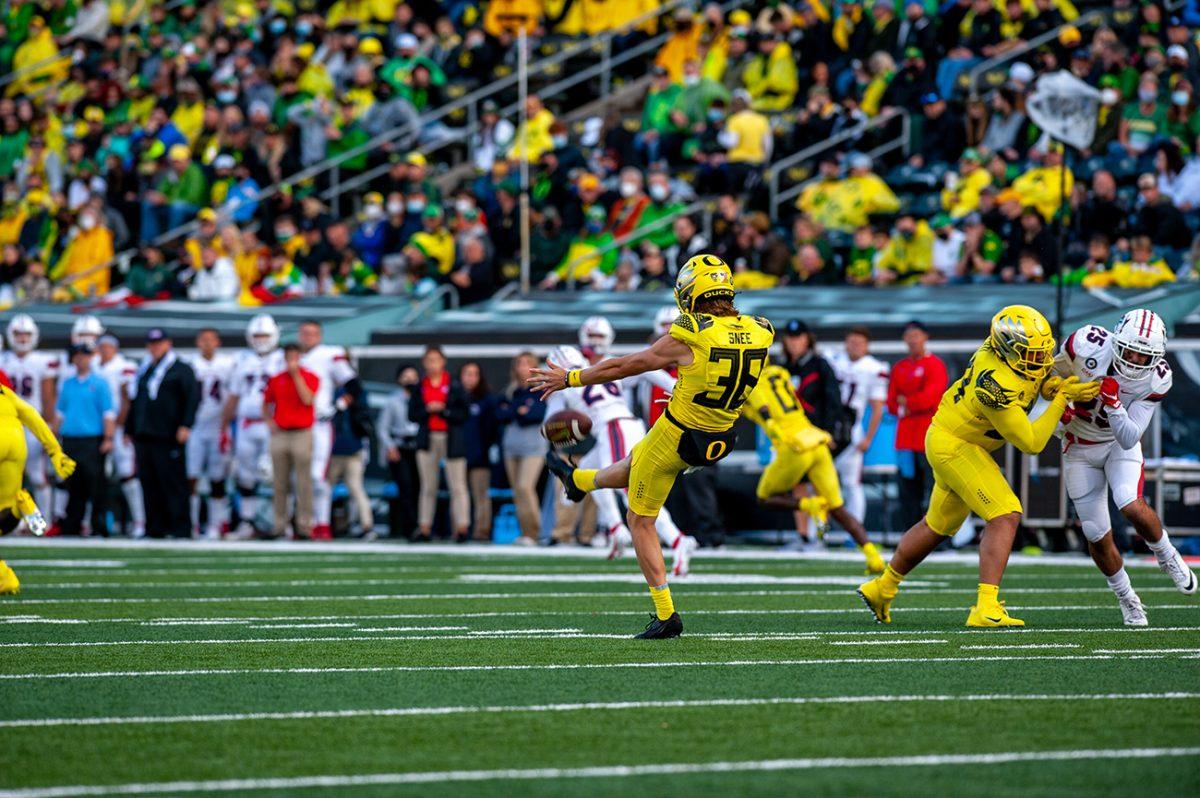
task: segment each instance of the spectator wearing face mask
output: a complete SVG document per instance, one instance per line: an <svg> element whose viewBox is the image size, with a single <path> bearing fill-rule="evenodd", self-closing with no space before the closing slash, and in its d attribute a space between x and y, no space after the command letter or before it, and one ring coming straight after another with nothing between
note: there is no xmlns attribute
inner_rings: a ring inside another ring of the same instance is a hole
<svg viewBox="0 0 1200 798"><path fill-rule="evenodd" d="M93 206L87 206L79 214L76 233L67 246L61 258L51 272L52 280L65 281L67 290L75 297L102 296L108 292L111 284L111 263L114 255L112 234L103 224L101 216Z"/></svg>
<svg viewBox="0 0 1200 798"><path fill-rule="evenodd" d="M564 257L554 270L543 279L539 287L549 289L572 280L578 283L587 283L593 279L593 274L610 275L615 271L618 261L618 248L610 246L615 240L613 233L605 229L602 208L594 207L588 211L583 234L572 241Z"/></svg>
<svg viewBox="0 0 1200 798"><path fill-rule="evenodd" d="M645 238L655 243L661 248L665 249L677 243L673 225L664 221L676 215L685 206L673 198L668 175L662 172L654 172L649 176L647 192L650 200L641 213L636 230L656 228L646 233Z"/></svg>
<svg viewBox="0 0 1200 798"><path fill-rule="evenodd" d="M918 221L910 214L904 214L897 220L894 234L880 254L876 266L876 281L882 285L910 285L922 281L933 268L933 246L934 236L928 223L923 220Z"/></svg>
<svg viewBox="0 0 1200 798"><path fill-rule="evenodd" d="M1107 287L1147 289L1175 281L1176 276L1161 258L1155 257L1151 240L1146 236L1135 236L1130 243L1130 255L1128 259L1116 263L1111 270L1088 275L1081 283L1086 287Z"/></svg>
<svg viewBox="0 0 1200 798"><path fill-rule="evenodd" d="M1137 92L1137 102L1129 105L1124 109L1118 133L1118 141L1125 154L1141 157L1147 154L1158 140L1166 133L1167 121L1165 108L1158 102L1158 87L1156 78L1148 74L1139 82Z"/></svg>
<svg viewBox="0 0 1200 798"><path fill-rule="evenodd" d="M625 238L638 227L642 215L652 200L644 191L642 173L635 168L628 167L621 170L620 174L619 193L620 197L612 206L604 229L616 238Z"/></svg>
<svg viewBox="0 0 1200 798"><path fill-rule="evenodd" d="M965 234L954 226L949 216L945 214L938 214L930 221L930 226L934 233L932 248L932 269L923 281L927 284L941 284L954 281L958 275L958 267L965 240Z"/></svg>
<svg viewBox="0 0 1200 798"><path fill-rule="evenodd" d="M377 192L370 192L365 196L359 223L350 239L350 245L366 265L374 269L379 268L388 243L389 233L386 214L382 195Z"/></svg>

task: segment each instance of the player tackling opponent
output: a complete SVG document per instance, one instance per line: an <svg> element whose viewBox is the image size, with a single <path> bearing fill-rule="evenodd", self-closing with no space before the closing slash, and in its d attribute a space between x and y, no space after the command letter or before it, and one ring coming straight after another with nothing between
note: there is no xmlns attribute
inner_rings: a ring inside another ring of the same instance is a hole
<svg viewBox="0 0 1200 798"><path fill-rule="evenodd" d="M1089 402L1077 402L1064 434L1063 460L1066 488L1080 520L1093 559L1117 597L1126 626L1146 626L1147 616L1124 568L1122 556L1113 541L1108 508L1109 490L1117 507L1153 551L1161 569L1168 574L1183 595L1195 594L1198 580L1171 543L1156 513L1142 497L1144 466L1141 439L1160 402L1172 386L1172 371L1164 359L1167 338L1163 321L1152 311L1141 309L1127 313L1112 332L1095 325L1084 326L1067 337L1057 355L1050 380L1071 375L1085 381L1100 380L1099 397Z"/></svg>
<svg viewBox="0 0 1200 798"><path fill-rule="evenodd" d="M655 614L639 638L656 639L675 637L682 633L682 622L673 605L654 523L677 476L687 469L713 465L730 453L737 435L731 430L748 395L759 381L775 332L766 319L741 315L733 304L732 271L719 257L700 254L688 260L677 276L675 294L680 313L668 333L641 352L605 360L586 369L567 371L552 364L534 369L528 384L546 396L566 388L609 383L648 372L677 366L679 378L665 411L630 455L601 470L575 468L552 451L546 456L551 470L563 483L568 498L577 501L598 488L628 488L629 505L628 521L635 551L655 604Z"/></svg>
<svg viewBox="0 0 1200 798"><path fill-rule="evenodd" d="M767 364L742 409L741 413L764 429L775 451L774 458L761 475L756 492L759 503L774 509L803 512L816 518L828 513L851 535L866 558L868 572L875 575L884 571L885 564L875 545L870 541L860 520L844 504L838 474L829 446L832 436L811 424L796 397L789 372L779 365ZM797 500L791 491L802 481L811 481L818 495Z"/></svg>
<svg viewBox="0 0 1200 798"><path fill-rule="evenodd" d="M1025 622L1010 616L997 595L1022 512L1022 506L991 454L1007 441L1024 453L1038 453L1045 447L1070 402L1093 399L1100 389L1099 383L1081 383L1076 375L1042 385L1054 362L1054 338L1043 314L1028 306L1017 305L1005 307L992 318L989 336L972 358L963 376L949 387L939 404L926 438L926 452L936 480L925 517L904 534L884 574L860 586L858 593L880 623L890 623L890 606L904 577L959 528L970 511L987 521L979 552L978 597L967 618L967 627L1023 626ZM1039 417L1031 421L1028 414L1042 389L1050 404Z"/></svg>
<svg viewBox="0 0 1200 798"><path fill-rule="evenodd" d="M47 528L46 520L28 492L22 488L27 453L26 430L40 443L58 477L65 480L75 469L75 462L65 454L50 428L36 410L7 387L0 386L0 534L11 532L22 519L34 534L43 534ZM16 574L4 561L0 559L0 595L19 593L20 584Z"/></svg>

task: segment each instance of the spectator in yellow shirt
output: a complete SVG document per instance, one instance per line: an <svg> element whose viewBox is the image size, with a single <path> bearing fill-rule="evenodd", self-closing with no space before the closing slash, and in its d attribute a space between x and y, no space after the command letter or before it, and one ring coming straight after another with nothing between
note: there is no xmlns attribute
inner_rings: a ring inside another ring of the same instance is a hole
<svg viewBox="0 0 1200 798"><path fill-rule="evenodd" d="M718 135L718 142L726 148L726 163L724 167L727 179L736 191L741 191L747 178L752 172L760 170L769 162L773 149L773 135L768 117L751 108L751 97L745 89L734 92L731 107L732 113L726 121L724 128Z"/></svg>
<svg viewBox="0 0 1200 798"><path fill-rule="evenodd" d="M818 175L805 186L797 200L796 207L821 225L827 225L829 212L831 207L831 200L841 185L840 170L836 157L831 154L822 157L818 165Z"/></svg>
<svg viewBox="0 0 1200 798"><path fill-rule="evenodd" d="M543 153L555 149L550 131L555 119L553 113L546 109L537 95L529 95L526 100L526 109L527 121L519 126L513 140L513 144L508 153L508 158L514 160L538 161Z"/></svg>
<svg viewBox="0 0 1200 798"><path fill-rule="evenodd" d="M64 284L68 298L93 296L98 297L107 293L110 287L112 262L114 254L112 233L103 225L100 212L90 206L85 206L79 214L77 231L52 271L52 279L68 281Z"/></svg>
<svg viewBox="0 0 1200 798"><path fill-rule="evenodd" d="M484 29L490 35L497 38L506 33L515 35L523 29L528 34L534 33L541 24L543 9L542 0L489 0L484 18Z"/></svg>
<svg viewBox="0 0 1200 798"><path fill-rule="evenodd" d="M1019 194L1024 205L1033 205L1047 222L1056 215L1061 205L1063 195L1070 197L1074 184L1073 172L1064 166L1061 145L1055 142L1043 156L1043 165L1030 170L1013 181L1012 188Z"/></svg>
<svg viewBox="0 0 1200 798"><path fill-rule="evenodd" d="M420 267L424 267L424 276L437 278L449 274L454 264L456 253L455 241L453 235L444 225L444 215L440 206L430 205L425 208L422 215L423 230L414 234L403 250L410 264L410 273L414 278L420 275Z"/></svg>
<svg viewBox="0 0 1200 798"><path fill-rule="evenodd" d="M910 214L905 214L897 220L894 233L880 254L876 266L876 283L882 285L908 285L920 282L933 268L933 243L934 235L928 223L924 220L918 221Z"/></svg>
<svg viewBox="0 0 1200 798"><path fill-rule="evenodd" d="M1151 239L1147 236L1135 236L1130 243L1131 256L1129 260L1117 263L1108 271L1093 273L1084 277L1082 283L1084 287L1108 287L1145 289L1152 288L1164 283L1176 282L1176 276L1163 259L1154 257Z"/></svg>
<svg viewBox="0 0 1200 798"><path fill-rule="evenodd" d="M679 8L673 13L674 31L660 49L655 59L655 65L666 68L673 83L681 83L683 79L684 64L691 60L700 60L699 46L703 28L695 22L692 12L685 8Z"/></svg>
<svg viewBox="0 0 1200 798"><path fill-rule="evenodd" d="M53 34L40 16L33 16L29 23L28 38L14 51L11 74L21 75L9 85L5 93L10 97L20 94L32 94L65 80L71 63L70 58L58 57L60 53Z"/></svg>
<svg viewBox="0 0 1200 798"><path fill-rule="evenodd" d="M978 208L982 190L992 184L992 175L982 166L982 157L975 148L967 148L960 157L958 173L947 173L945 189L941 193L942 206L955 220L963 218Z"/></svg>
<svg viewBox="0 0 1200 798"><path fill-rule="evenodd" d="M900 209L900 201L886 183L872 171L873 162L870 156L863 153L852 153L846 158L850 173L831 193L825 218L821 220L826 227L848 232L867 223L873 214L894 213Z"/></svg>
<svg viewBox="0 0 1200 798"><path fill-rule="evenodd" d="M790 46L777 31L773 30L759 38L759 54L751 60L744 74L743 79L752 99L752 108L763 111L781 111L791 107L795 99L799 84L797 66Z"/></svg>
<svg viewBox="0 0 1200 798"><path fill-rule="evenodd" d="M176 87L178 102L169 119L179 131L187 139L189 144L195 144L197 138L200 134L204 125L205 106L201 93L199 85L195 79L189 78L181 79Z"/></svg>

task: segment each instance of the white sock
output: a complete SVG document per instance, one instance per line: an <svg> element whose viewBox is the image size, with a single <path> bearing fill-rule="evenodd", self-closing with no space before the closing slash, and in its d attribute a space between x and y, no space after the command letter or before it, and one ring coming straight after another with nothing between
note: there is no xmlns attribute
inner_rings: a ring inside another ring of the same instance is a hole
<svg viewBox="0 0 1200 798"><path fill-rule="evenodd" d="M145 513L142 487L140 481L135 478L125 479L121 484L121 489L129 508L131 523L136 527L145 527Z"/></svg>
<svg viewBox="0 0 1200 798"><path fill-rule="evenodd" d="M190 515L191 522L194 529L199 529L200 517L199 513L200 505L200 496L194 493L189 497Z"/></svg>
<svg viewBox="0 0 1200 798"><path fill-rule="evenodd" d="M243 523L247 523L251 525L255 525L258 508L259 499L255 496L242 496L240 503L240 517Z"/></svg>
<svg viewBox="0 0 1200 798"><path fill-rule="evenodd" d="M207 498L208 520L208 529L220 530L227 521L225 512L226 502L225 498L217 498L210 496Z"/></svg>
<svg viewBox="0 0 1200 798"><path fill-rule="evenodd" d="M1116 573L1111 576L1105 577L1110 588L1118 598L1122 597L1132 592L1131 582L1125 569L1122 566Z"/></svg>
<svg viewBox="0 0 1200 798"><path fill-rule="evenodd" d="M1154 542L1146 541L1147 545L1155 554L1159 562L1162 562L1172 558L1176 553L1175 548L1171 542L1165 528L1159 540Z"/></svg>

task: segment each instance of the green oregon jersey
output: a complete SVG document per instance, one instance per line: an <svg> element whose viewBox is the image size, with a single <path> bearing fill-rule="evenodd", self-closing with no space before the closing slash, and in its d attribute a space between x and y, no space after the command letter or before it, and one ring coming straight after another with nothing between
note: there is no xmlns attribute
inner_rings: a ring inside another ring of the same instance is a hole
<svg viewBox="0 0 1200 798"><path fill-rule="evenodd" d="M1028 412L1037 401L1039 382L1025 378L1014 371L985 343L973 356L963 376L949 386L942 398L932 421L933 427L962 440L993 450L1003 445L1004 439L993 423L986 415L985 410L1001 410L1010 406L1018 406Z"/></svg>
<svg viewBox="0 0 1200 798"><path fill-rule="evenodd" d="M681 313L670 328L670 335L691 348L694 362L678 369L678 380L667 408L669 416L685 427L707 432L723 432L733 426L748 395L757 384L768 359L768 351L774 340L774 328L765 318L741 315L728 317Z"/></svg>

